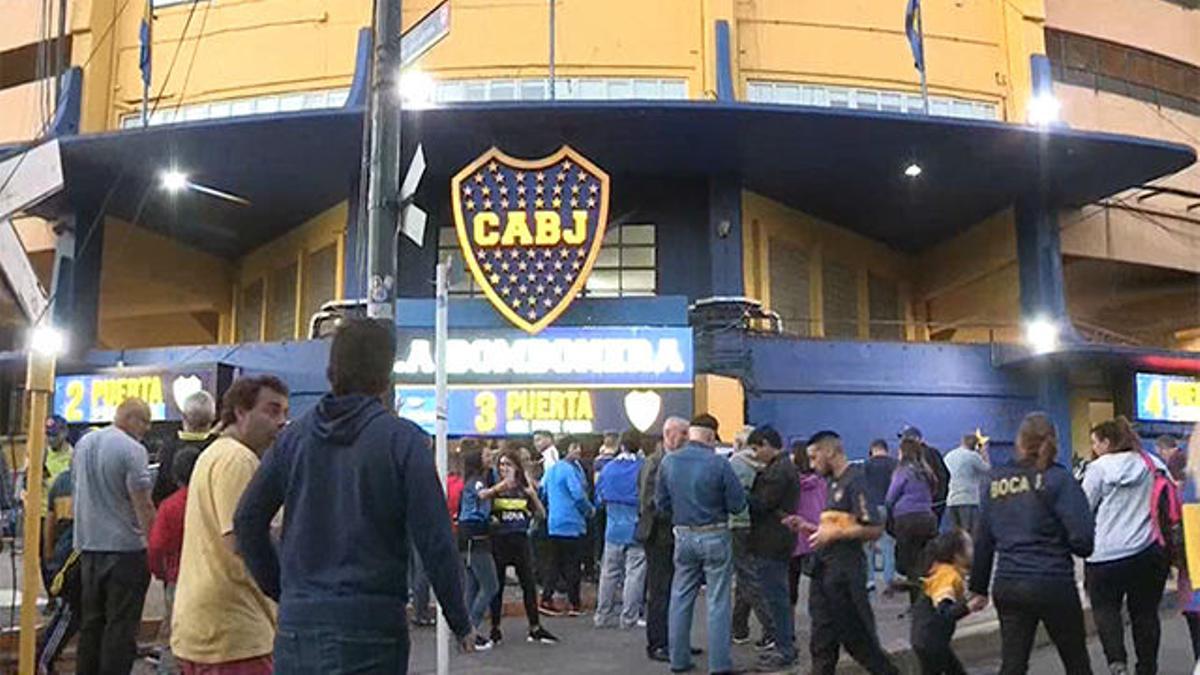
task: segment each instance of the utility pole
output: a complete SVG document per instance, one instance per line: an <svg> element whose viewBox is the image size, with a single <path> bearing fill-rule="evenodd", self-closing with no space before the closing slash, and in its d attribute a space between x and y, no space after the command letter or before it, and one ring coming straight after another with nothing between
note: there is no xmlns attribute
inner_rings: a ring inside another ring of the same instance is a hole
<svg viewBox="0 0 1200 675"><path fill-rule="evenodd" d="M373 61L368 111L369 145L365 150L369 155L367 187L367 313L370 318L393 320L396 294L397 242L396 236L399 202L401 139L401 112L400 97L396 86L400 78L402 17L401 0L375 0L373 35Z"/></svg>
<svg viewBox="0 0 1200 675"><path fill-rule="evenodd" d="M925 58L923 25L923 9L918 4L918 10L916 20L921 50L920 86L923 103L923 112L927 118L930 114L930 104L927 83L927 77L926 73L927 65Z"/></svg>

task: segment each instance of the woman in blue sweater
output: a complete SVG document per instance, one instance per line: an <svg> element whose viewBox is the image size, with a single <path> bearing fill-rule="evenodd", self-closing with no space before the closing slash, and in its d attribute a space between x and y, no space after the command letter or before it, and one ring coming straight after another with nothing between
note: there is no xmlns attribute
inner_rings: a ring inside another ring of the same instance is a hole
<svg viewBox="0 0 1200 675"><path fill-rule="evenodd" d="M1044 624L1068 675L1090 675L1092 671L1086 646L1082 608L1075 581L1075 557L1090 557L1094 544L1094 522L1087 498L1069 470L1055 461L1059 453L1055 426L1044 413L1034 413L1027 416L1019 429L1014 463L993 468L982 501L969 586L971 611L978 611L986 607L994 563L994 597L1001 628L1002 650L1001 675L1026 673L1038 626Z"/></svg>
<svg viewBox="0 0 1200 675"><path fill-rule="evenodd" d="M469 449L462 454L464 481L458 524L459 549L463 557L466 582L465 597L472 626L478 631L475 643L476 651L486 651L493 647L493 642L482 634L482 622L493 598L499 590L499 585L490 540L490 526L493 497L517 485L506 480L489 487L490 473L484 466L482 449Z"/></svg>

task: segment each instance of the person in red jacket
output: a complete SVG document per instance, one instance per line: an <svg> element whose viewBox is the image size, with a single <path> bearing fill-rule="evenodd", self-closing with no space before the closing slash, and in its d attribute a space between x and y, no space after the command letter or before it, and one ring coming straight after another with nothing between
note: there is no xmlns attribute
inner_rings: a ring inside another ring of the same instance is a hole
<svg viewBox="0 0 1200 675"><path fill-rule="evenodd" d="M159 673L177 673L174 658L170 651L170 632L176 583L179 573L189 481L200 450L192 447L183 447L174 457L171 465L172 479L181 487L161 502L149 536L147 556L151 574L165 583L166 615L164 621L166 641L160 655Z"/></svg>

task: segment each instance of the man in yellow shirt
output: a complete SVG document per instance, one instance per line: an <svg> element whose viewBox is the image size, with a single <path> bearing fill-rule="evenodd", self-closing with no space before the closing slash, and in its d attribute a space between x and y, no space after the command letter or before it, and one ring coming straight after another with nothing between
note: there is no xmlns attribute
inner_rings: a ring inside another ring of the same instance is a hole
<svg viewBox="0 0 1200 675"><path fill-rule="evenodd" d="M226 432L202 453L191 476L184 525L183 543L171 633L171 650L181 663L184 675L270 675L273 667L272 656L276 625L276 605L255 585L235 547L232 521L240 498L259 465L260 457L272 444L288 417L288 389L279 379L272 376L243 377L234 382L223 398L222 415Z"/></svg>

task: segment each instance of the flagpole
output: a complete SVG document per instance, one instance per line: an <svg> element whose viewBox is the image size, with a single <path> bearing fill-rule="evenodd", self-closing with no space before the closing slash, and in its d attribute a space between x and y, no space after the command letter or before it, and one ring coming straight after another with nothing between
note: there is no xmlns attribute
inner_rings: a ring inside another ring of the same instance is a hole
<svg viewBox="0 0 1200 675"><path fill-rule="evenodd" d="M930 104L927 85L927 78L926 74L927 66L927 62L924 47L923 18L923 7L918 3L918 10L916 14L916 20L921 54L920 83L921 91L923 102L924 116L930 116Z"/></svg>

